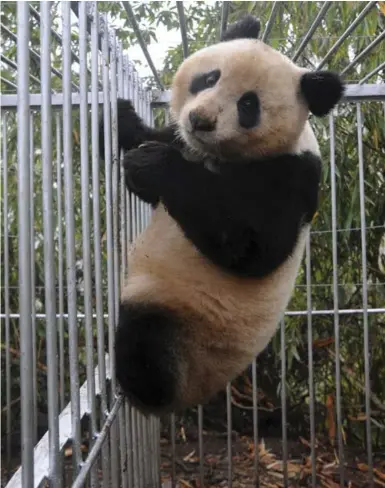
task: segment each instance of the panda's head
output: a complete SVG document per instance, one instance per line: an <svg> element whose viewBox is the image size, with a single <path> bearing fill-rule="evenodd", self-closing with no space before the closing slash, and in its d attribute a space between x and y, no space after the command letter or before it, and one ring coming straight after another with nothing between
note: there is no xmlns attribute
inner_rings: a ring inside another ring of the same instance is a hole
<svg viewBox="0 0 385 488"><path fill-rule="evenodd" d="M221 42L196 52L184 61L174 77L170 107L172 119L176 123L180 135L189 147L201 154L214 156L220 159L253 158L291 151L295 146L308 118L310 112L317 116L326 115L343 95L343 84L336 74L324 71L311 72L297 66L285 56L257 39L259 32L259 21L251 16L247 16L229 28Z"/></svg>

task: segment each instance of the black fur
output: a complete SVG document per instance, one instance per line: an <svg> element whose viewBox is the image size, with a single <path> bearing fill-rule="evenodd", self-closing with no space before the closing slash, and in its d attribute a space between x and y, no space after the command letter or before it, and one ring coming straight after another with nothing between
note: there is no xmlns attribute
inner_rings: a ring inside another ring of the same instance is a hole
<svg viewBox="0 0 385 488"><path fill-rule="evenodd" d="M260 31L260 21L255 17L251 15L247 14L242 18L240 20L229 26L222 36L221 41L229 41L237 39L258 39Z"/></svg>
<svg viewBox="0 0 385 488"><path fill-rule="evenodd" d="M119 321L115 339L116 373L117 379L125 394L131 399L134 404L143 409L150 408L161 408L173 402L177 385L176 379L178 362L175 353L175 347L177 343L177 330L180 325L174 313L163 307L153 304L128 304L123 302L120 306Z"/></svg>
<svg viewBox="0 0 385 488"><path fill-rule="evenodd" d="M321 164L320 159L310 152L294 155L287 154L246 162L219 163L220 173L212 173L201 164L185 160L179 151L167 145L154 143L128 153L125 160L126 177L133 191L148 192L152 197L159 196L170 214L179 224L188 239L212 262L230 272L240 276L261 277L270 273L287 259L295 247L301 225L310 222L317 208Z"/></svg>
<svg viewBox="0 0 385 488"><path fill-rule="evenodd" d="M215 86L221 75L221 72L218 68L207 73L202 73L195 76L191 82L189 90L192 94L196 94L208 88Z"/></svg>
<svg viewBox="0 0 385 488"><path fill-rule="evenodd" d="M325 116L335 106L342 96L344 92L344 85L340 77L335 73L327 71L317 71L304 74L301 78L300 86L301 92L305 99L309 107L309 110L316 116Z"/></svg>
<svg viewBox="0 0 385 488"><path fill-rule="evenodd" d="M250 91L243 94L237 103L238 116L239 120L239 125L244 128L249 129L259 124L260 120L260 103L258 95L254 92Z"/></svg>
<svg viewBox="0 0 385 488"><path fill-rule="evenodd" d="M130 100L117 99L118 119L118 142L119 150L123 149L128 150L135 148L146 141L155 140L180 147L177 139L175 126L170 125L161 129L154 129L147 126L136 112ZM104 120L102 116L99 127L99 149L101 158L104 160L105 153L104 134Z"/></svg>

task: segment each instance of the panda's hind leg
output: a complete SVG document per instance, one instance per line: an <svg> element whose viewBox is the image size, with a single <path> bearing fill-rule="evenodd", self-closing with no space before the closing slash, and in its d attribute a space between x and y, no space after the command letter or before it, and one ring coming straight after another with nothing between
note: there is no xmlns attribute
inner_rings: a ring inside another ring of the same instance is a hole
<svg viewBox="0 0 385 488"><path fill-rule="evenodd" d="M144 412L153 413L172 410L176 397L178 388L178 372L180 365L178 341L181 325L175 314L167 308L154 304L123 302L120 307L119 322L115 338L116 370L117 379L124 392L130 400Z"/></svg>

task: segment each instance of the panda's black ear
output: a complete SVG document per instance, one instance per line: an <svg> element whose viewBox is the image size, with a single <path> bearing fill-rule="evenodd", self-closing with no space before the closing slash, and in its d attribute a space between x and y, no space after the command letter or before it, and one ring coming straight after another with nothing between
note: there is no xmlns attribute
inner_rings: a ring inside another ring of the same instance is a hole
<svg viewBox="0 0 385 488"><path fill-rule="evenodd" d="M306 73L301 77L300 86L301 92L309 107L310 112L317 116L324 116L339 102L344 92L344 84L338 74L327 71L319 71Z"/></svg>
<svg viewBox="0 0 385 488"><path fill-rule="evenodd" d="M229 26L227 30L222 34L221 41L228 41L238 39L258 39L260 31L260 21L255 17L251 15L247 14L240 19L240 20Z"/></svg>

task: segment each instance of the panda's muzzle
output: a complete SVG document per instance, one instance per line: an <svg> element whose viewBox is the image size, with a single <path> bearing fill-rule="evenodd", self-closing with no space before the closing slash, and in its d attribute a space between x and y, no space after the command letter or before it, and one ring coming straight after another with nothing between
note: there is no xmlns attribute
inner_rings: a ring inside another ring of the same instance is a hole
<svg viewBox="0 0 385 488"><path fill-rule="evenodd" d="M189 118L192 130L195 131L199 131L210 132L215 130L216 124L216 119L211 118L204 114L200 113L196 111L191 111L189 114Z"/></svg>

